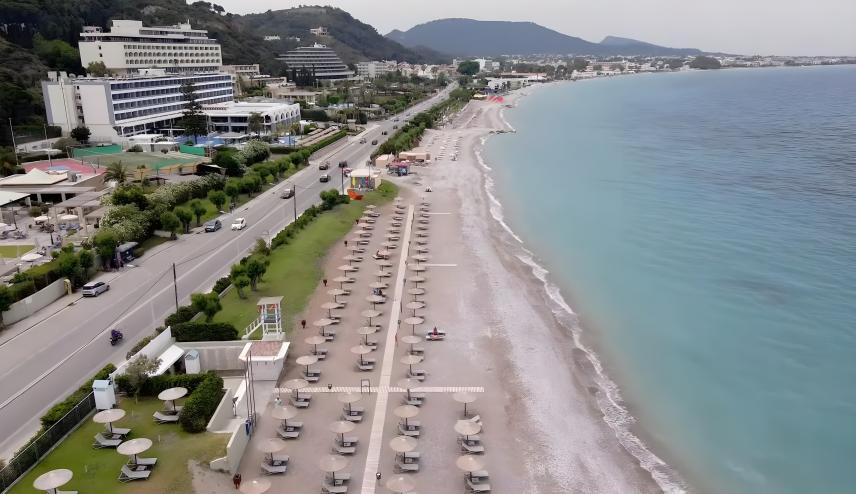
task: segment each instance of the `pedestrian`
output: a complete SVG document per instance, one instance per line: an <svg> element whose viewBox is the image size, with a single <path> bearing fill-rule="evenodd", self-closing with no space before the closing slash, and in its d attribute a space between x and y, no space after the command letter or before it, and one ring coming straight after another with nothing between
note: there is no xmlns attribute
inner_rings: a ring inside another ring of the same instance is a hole
<svg viewBox="0 0 856 494"><path fill-rule="evenodd" d="M346 239L344 242L345 247L347 248L348 244L348 242Z"/></svg>
<svg viewBox="0 0 856 494"><path fill-rule="evenodd" d="M280 405L281 407L282 403L281 399L279 395L277 395L275 399L275 406L279 407Z"/></svg>
<svg viewBox="0 0 856 494"><path fill-rule="evenodd" d="M232 478L235 489L237 489L241 486L242 477L240 473L236 473Z"/></svg>
<svg viewBox="0 0 856 494"><path fill-rule="evenodd" d="M328 280L325 277L322 281L324 287L326 288Z"/></svg>
<svg viewBox="0 0 856 494"><path fill-rule="evenodd" d="M304 329L306 328L306 320L301 320L301 324L303 330Z"/></svg>

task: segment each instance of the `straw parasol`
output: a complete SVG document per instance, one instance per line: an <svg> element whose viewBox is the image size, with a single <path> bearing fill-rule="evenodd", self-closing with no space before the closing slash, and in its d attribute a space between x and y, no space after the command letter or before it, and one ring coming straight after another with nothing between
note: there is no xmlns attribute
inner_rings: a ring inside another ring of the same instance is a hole
<svg viewBox="0 0 856 494"><path fill-rule="evenodd" d="M377 208L377 206L373 204L369 204L364 207L367 209L373 210Z"/></svg>
<svg viewBox="0 0 856 494"><path fill-rule="evenodd" d="M329 427L330 431L341 435L341 439L344 443L344 434L351 432L356 428L355 424L353 422L340 420L331 423Z"/></svg>
<svg viewBox="0 0 856 494"><path fill-rule="evenodd" d="M400 360L401 363L409 366L410 373L412 374L412 366L419 363L424 359L420 356L412 355L404 355Z"/></svg>
<svg viewBox="0 0 856 494"><path fill-rule="evenodd" d="M333 296L335 302L339 303L338 302L338 296L343 296L348 294L349 292L343 289L339 288L335 288L330 290L329 291L328 289L327 294Z"/></svg>
<svg viewBox="0 0 856 494"><path fill-rule="evenodd" d="M454 426L454 430L460 434L466 436L467 440L470 435L478 434L481 429L481 425L475 422L468 420L458 420Z"/></svg>
<svg viewBox="0 0 856 494"><path fill-rule="evenodd" d="M349 254L345 256L343 256L343 260L345 260L349 262L357 262L362 261L363 258L359 256L351 255L353 254Z"/></svg>
<svg viewBox="0 0 856 494"><path fill-rule="evenodd" d="M389 241L385 241L380 244L383 247L387 248L391 248L393 249L397 247L397 244L393 242Z"/></svg>
<svg viewBox="0 0 856 494"><path fill-rule="evenodd" d="M339 276L335 278L334 277L333 281L340 284L340 289L342 289L344 285L344 283L351 283L355 281L354 279L346 276Z"/></svg>
<svg viewBox="0 0 856 494"><path fill-rule="evenodd" d="M159 399L166 402L167 401L171 402L172 406L172 410L176 410L175 400L179 399L187 395L188 391L185 387L174 387L173 388L169 388L159 393L158 398Z"/></svg>
<svg viewBox="0 0 856 494"><path fill-rule="evenodd" d="M366 302L367 300L370 304L371 302L373 306L376 310L376 304L384 302L385 298L378 295L370 295L366 297Z"/></svg>
<svg viewBox="0 0 856 494"><path fill-rule="evenodd" d="M287 420L294 418L298 414L298 410L296 408L289 405L282 405L278 406L275 406L272 412L272 418L283 421L283 427L287 427Z"/></svg>
<svg viewBox="0 0 856 494"><path fill-rule="evenodd" d="M369 341L368 340L368 335L373 334L377 331L377 328L372 326L364 326L359 328L358 328L357 332L361 335L365 336L365 338L364 345L368 346Z"/></svg>
<svg viewBox="0 0 856 494"><path fill-rule="evenodd" d="M326 302L321 305L321 308L328 311L328 318L332 320L333 315L332 314L332 310L341 308L340 304L337 302L329 301L331 302Z"/></svg>
<svg viewBox="0 0 856 494"><path fill-rule="evenodd" d="M391 261L387 260L379 260L378 262L377 260L377 265L381 267L389 267L393 266L393 263Z"/></svg>
<svg viewBox="0 0 856 494"><path fill-rule="evenodd" d="M476 456L471 454L459 456L456 462L456 466L461 470L468 473L472 480L472 472L478 471L484 469L484 463L481 459Z"/></svg>
<svg viewBox="0 0 856 494"><path fill-rule="evenodd" d="M263 478L256 478L251 480L242 482L240 486L239 491L243 494L264 494L269 490L271 486L271 482L267 479Z"/></svg>
<svg viewBox="0 0 856 494"><path fill-rule="evenodd" d="M306 367L306 373L309 374L309 366L316 363L318 360L317 356L313 355L305 355L297 358L295 362L299 365Z"/></svg>
<svg viewBox="0 0 856 494"><path fill-rule="evenodd" d="M152 441L147 438L136 438L123 442L118 446L117 451L120 454L134 457L133 458L133 464L137 464L137 455L149 449L152 445Z"/></svg>
<svg viewBox="0 0 856 494"><path fill-rule="evenodd" d="M389 285L386 283L378 281L379 282L373 282L369 284L369 287L373 289L387 289Z"/></svg>
<svg viewBox="0 0 856 494"><path fill-rule="evenodd" d="M33 483L33 488L40 490L49 491L53 490L55 492L60 487L69 482L73 476L73 472L68 469L56 469L47 472L37 477Z"/></svg>
<svg viewBox="0 0 856 494"><path fill-rule="evenodd" d="M342 265L337 268L339 271L350 272L357 271L357 268L353 266L349 265Z"/></svg>
<svg viewBox="0 0 856 494"><path fill-rule="evenodd" d="M415 389L421 386L421 382L415 379L410 378L406 378L398 381L397 386L407 391L407 397L409 401L411 398L411 390Z"/></svg>
<svg viewBox="0 0 856 494"><path fill-rule="evenodd" d="M112 433L112 423L117 421L124 417L126 413L123 409L114 408L116 409L108 409L101 411L97 413L93 416L93 422L101 424L106 424L109 431Z"/></svg>
<svg viewBox="0 0 856 494"><path fill-rule="evenodd" d="M415 334L415 326L424 323L424 318L416 316L412 316L407 318L403 321L406 324L411 325L412 333L413 334Z"/></svg>
<svg viewBox="0 0 856 494"><path fill-rule="evenodd" d="M453 394L453 399L459 403L463 403L464 407L464 417L468 416L467 415L467 405L472 402L476 401L476 396L472 393L465 391L461 391Z"/></svg>
<svg viewBox="0 0 856 494"><path fill-rule="evenodd" d="M425 262L428 260L428 256L420 254L415 255L411 256L411 260L412 259L418 262Z"/></svg>
<svg viewBox="0 0 856 494"><path fill-rule="evenodd" d="M372 326L372 319L378 317L382 314L380 311L373 309L368 309L361 312L361 316L366 317L368 320L368 326Z"/></svg>
<svg viewBox="0 0 856 494"><path fill-rule="evenodd" d="M408 309L413 311L413 315L415 316L416 314L416 310L419 310L425 308L425 303L420 301L411 301L413 302L409 302L404 306Z"/></svg>
<svg viewBox="0 0 856 494"><path fill-rule="evenodd" d="M319 335L312 335L304 339L305 343L313 345L313 353L317 355L317 345L322 344L326 342L326 337Z"/></svg>
<svg viewBox="0 0 856 494"><path fill-rule="evenodd" d="M338 395L337 399L340 402L348 405L348 412L351 413L351 405L363 399L360 393L352 392L346 392Z"/></svg>
<svg viewBox="0 0 856 494"><path fill-rule="evenodd" d="M287 381L283 383L283 387L291 391L294 391L296 399L299 399L299 390L305 388L310 384L305 379L299 378L294 378Z"/></svg>
<svg viewBox="0 0 856 494"><path fill-rule="evenodd" d="M424 265L416 264L410 264L412 265L408 265L408 267L411 271L418 272L423 272L427 270L427 269Z"/></svg>
<svg viewBox="0 0 856 494"><path fill-rule="evenodd" d="M349 462L348 458L340 455L331 455L324 455L319 461L319 466L322 471L333 474L331 475L335 482L335 473L344 469L348 466Z"/></svg>
<svg viewBox="0 0 856 494"><path fill-rule="evenodd" d="M419 245L415 247L415 250L419 253L428 253L429 251L428 247L424 245Z"/></svg>
<svg viewBox="0 0 856 494"><path fill-rule="evenodd" d="M378 276L378 281L379 281L383 278L392 276L390 275L392 274L388 271L383 271L382 269L380 270L375 272L374 274L377 278Z"/></svg>
<svg viewBox="0 0 856 494"><path fill-rule="evenodd" d="M408 425L408 419L415 417L419 414L419 408L412 405L402 405L394 409L394 414L398 417L404 419L405 427L409 426Z"/></svg>
<svg viewBox="0 0 856 494"><path fill-rule="evenodd" d="M350 352L359 356L360 365L364 364L363 356L373 351L370 347L361 344L350 348Z"/></svg>
<svg viewBox="0 0 856 494"><path fill-rule="evenodd" d="M392 450L398 453L402 453L409 452L416 448L417 444L417 440L414 438L409 436L399 435L390 440L389 445Z"/></svg>
<svg viewBox="0 0 856 494"><path fill-rule="evenodd" d="M271 437L263 440L259 443L257 447L261 452L265 453L270 454L270 461L273 462L273 454L281 451L285 449L286 445L284 441L280 439L275 437Z"/></svg>
<svg viewBox="0 0 856 494"><path fill-rule="evenodd" d="M423 283L427 280L425 276L421 275L415 275L408 278L408 279L418 285L419 283Z"/></svg>
<svg viewBox="0 0 856 494"><path fill-rule="evenodd" d="M398 475L387 480L385 484L386 488L393 492L398 494L410 492L415 488L415 484L412 480L407 477L400 475Z"/></svg>

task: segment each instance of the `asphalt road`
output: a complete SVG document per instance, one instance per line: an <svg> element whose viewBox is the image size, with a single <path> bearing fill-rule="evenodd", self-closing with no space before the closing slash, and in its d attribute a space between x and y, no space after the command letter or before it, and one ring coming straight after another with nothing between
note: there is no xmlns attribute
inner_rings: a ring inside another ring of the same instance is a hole
<svg viewBox="0 0 856 494"><path fill-rule="evenodd" d="M320 202L319 191L341 187L341 174L336 164L345 159L352 168L365 166L374 147L370 144L373 139L384 142L383 130L393 133L394 118L405 116L400 114L385 121L371 123L361 135L347 138L313 155L311 162L318 163L329 160L332 168L325 172L310 166L231 213L220 217L224 228L217 232L186 235L141 258L119 272L105 273L97 278L109 281L112 289L96 298L78 299L72 304L51 314L44 311L9 329L17 333L0 344L0 456L7 458L38 429L40 416L54 403L76 388L109 362L119 364L136 341L152 332L175 307L175 299L172 267L175 262L179 302L188 304L190 293L206 291L261 239L267 239L293 220L295 200L298 214L310 206ZM429 107L448 94L449 88L438 95L403 112L414 114ZM120 328L125 336L123 344L110 347L108 333L113 328ZM278 197L287 184L296 186L296 197L285 200ZM232 219L246 217L247 227L241 231L230 231ZM332 175L329 183L320 183L319 178L324 172ZM361 138L366 138L366 144L359 144Z"/></svg>

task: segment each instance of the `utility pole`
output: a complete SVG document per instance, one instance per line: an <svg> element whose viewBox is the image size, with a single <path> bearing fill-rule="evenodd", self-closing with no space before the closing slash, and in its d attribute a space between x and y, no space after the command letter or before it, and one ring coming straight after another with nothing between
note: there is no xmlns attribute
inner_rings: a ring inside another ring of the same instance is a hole
<svg viewBox="0 0 856 494"><path fill-rule="evenodd" d="M9 121L11 138L12 140L13 148L14 156L15 154L16 167L20 167L20 163L18 158L17 149L15 141L14 130L12 124L12 119L10 116L8 120Z"/></svg>
<svg viewBox="0 0 856 494"><path fill-rule="evenodd" d="M297 192L297 186L295 183L294 188L293 201L293 205L294 221L298 220L297 219L297 207L296 203L297 197L296 198Z"/></svg>
<svg viewBox="0 0 856 494"><path fill-rule="evenodd" d="M177 284L176 265L174 262L172 265L173 276L174 282L174 294L176 311L178 311L179 307L179 300L177 288Z"/></svg>

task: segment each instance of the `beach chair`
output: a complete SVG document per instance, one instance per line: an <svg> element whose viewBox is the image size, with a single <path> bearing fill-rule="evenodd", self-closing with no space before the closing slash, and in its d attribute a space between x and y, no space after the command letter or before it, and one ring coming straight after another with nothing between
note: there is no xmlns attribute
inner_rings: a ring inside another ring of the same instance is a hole
<svg viewBox="0 0 856 494"><path fill-rule="evenodd" d="M127 436L131 432L131 428L124 428L112 427L112 434L123 436ZM108 432L110 432L109 429Z"/></svg>
<svg viewBox="0 0 856 494"><path fill-rule="evenodd" d="M275 463L271 463L265 459L261 464L261 469L262 473L266 475L270 475L285 474L287 471L287 462L277 462L275 459Z"/></svg>
<svg viewBox="0 0 856 494"><path fill-rule="evenodd" d="M420 428L411 428L413 427L406 428L403 422L399 424L398 429L400 434L412 437L420 437Z"/></svg>
<svg viewBox="0 0 856 494"><path fill-rule="evenodd" d="M132 468L127 465L123 465L120 472L118 479L121 482L129 482L135 480L147 480L151 474L151 470L147 469L143 466Z"/></svg>
<svg viewBox="0 0 856 494"><path fill-rule="evenodd" d="M348 489L348 485L334 485L324 482L321 486L321 490L322 494L342 494L347 493Z"/></svg>
<svg viewBox="0 0 856 494"><path fill-rule="evenodd" d="M150 471L154 465L155 466L157 462L157 458L138 458L136 463L132 463L132 458L129 458L127 465L133 469L134 467L141 466L147 467Z"/></svg>
<svg viewBox="0 0 856 494"><path fill-rule="evenodd" d="M114 439L105 437L102 433L99 432L94 436L95 440L92 447L99 448L117 448L122 441L121 439Z"/></svg>
<svg viewBox="0 0 856 494"><path fill-rule="evenodd" d="M461 452L465 453L474 454L484 454L485 450L484 446L482 444L468 441L461 441Z"/></svg>
<svg viewBox="0 0 856 494"><path fill-rule="evenodd" d="M178 414L165 414L160 411L156 411L153 415L155 421L161 424L172 423L178 423L179 419Z"/></svg>
<svg viewBox="0 0 856 494"><path fill-rule="evenodd" d="M374 368L374 362L362 361L364 362L357 361L356 366L357 370L365 372L372 371Z"/></svg>
<svg viewBox="0 0 856 494"><path fill-rule="evenodd" d="M468 477L466 481L468 489L468 492L473 493L491 492L491 487L489 483L479 483L473 482Z"/></svg>
<svg viewBox="0 0 856 494"><path fill-rule="evenodd" d="M410 353L414 355L423 355L425 350L423 346L413 345L411 349L410 348Z"/></svg>
<svg viewBox="0 0 856 494"><path fill-rule="evenodd" d="M311 352L314 355L320 360L325 360L327 356L328 350L328 349L319 347Z"/></svg>
<svg viewBox="0 0 856 494"><path fill-rule="evenodd" d="M425 377L425 371L421 369L412 369L408 370L408 377L421 381L424 381Z"/></svg>
<svg viewBox="0 0 856 494"><path fill-rule="evenodd" d="M339 444L334 444L332 450L335 453L342 455L352 455L356 453L356 446L343 446Z"/></svg>
<svg viewBox="0 0 856 494"><path fill-rule="evenodd" d="M400 461L395 463L394 469L395 473L414 473L419 471L420 467L419 463L405 463Z"/></svg>
<svg viewBox="0 0 856 494"><path fill-rule="evenodd" d="M300 429L289 430L284 428L280 426L277 430L277 434L284 439L298 439L300 435Z"/></svg>

